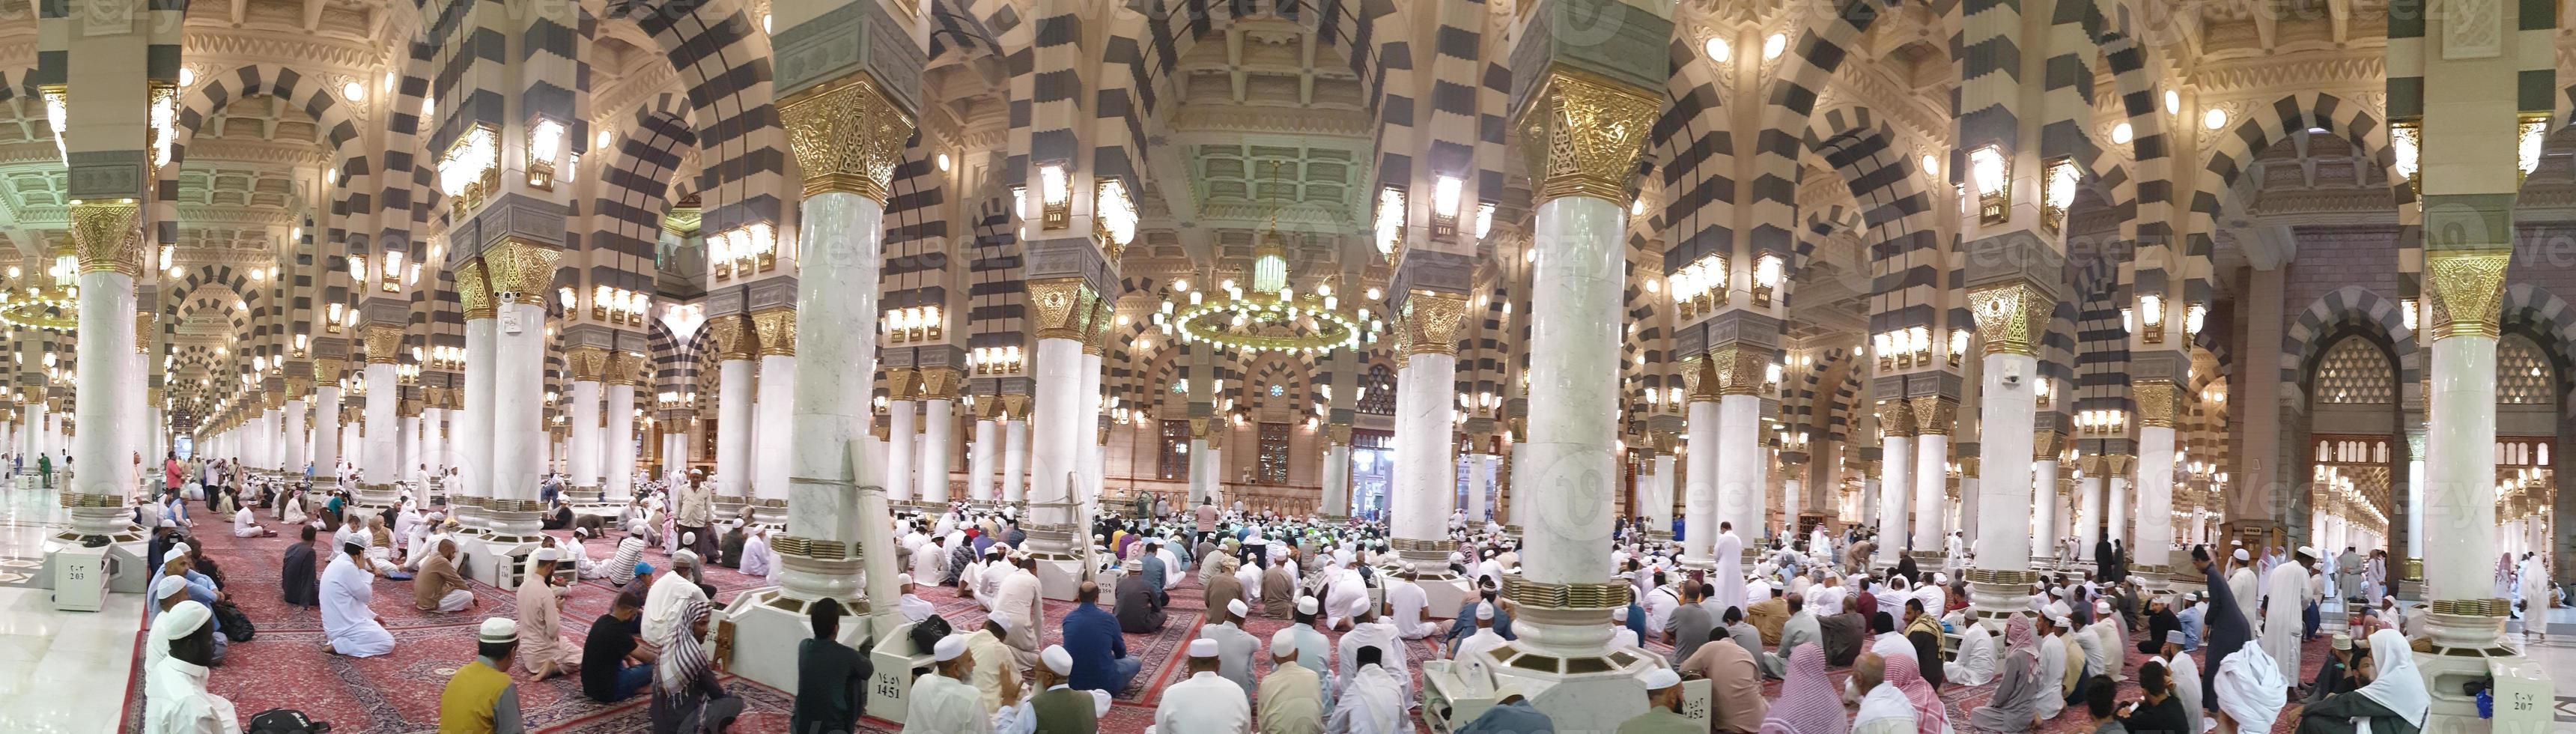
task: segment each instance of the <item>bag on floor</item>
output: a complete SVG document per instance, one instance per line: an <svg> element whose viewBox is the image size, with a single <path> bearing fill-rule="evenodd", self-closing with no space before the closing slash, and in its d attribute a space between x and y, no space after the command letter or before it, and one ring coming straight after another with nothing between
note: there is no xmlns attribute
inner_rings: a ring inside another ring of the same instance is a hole
<svg viewBox="0 0 2576 734"><path fill-rule="evenodd" d="M253 715L244 734L325 734L332 729L329 723L309 719L303 712L287 709L271 709Z"/></svg>
<svg viewBox="0 0 2576 734"><path fill-rule="evenodd" d="M213 609L219 628L232 643L250 642L256 633L254 625L235 603L225 600L217 602Z"/></svg>
<svg viewBox="0 0 2576 734"><path fill-rule="evenodd" d="M916 648L916 654L923 654L932 652L938 641L951 633L952 627L943 617L934 614L915 624L910 634L911 640Z"/></svg>

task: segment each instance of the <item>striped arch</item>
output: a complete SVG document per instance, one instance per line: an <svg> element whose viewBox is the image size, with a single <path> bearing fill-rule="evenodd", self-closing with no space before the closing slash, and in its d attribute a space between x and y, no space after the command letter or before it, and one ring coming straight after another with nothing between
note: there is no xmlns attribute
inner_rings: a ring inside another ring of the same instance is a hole
<svg viewBox="0 0 2576 734"><path fill-rule="evenodd" d="M2253 106L2223 134L2211 134L2203 149L2213 151L2204 169L2200 187L2191 194L2188 230L2190 253L2209 253L2216 221L2235 185L2255 158L2272 146L2315 127L2342 138L2366 153L2388 181L2393 204L2401 209L2415 200L2415 194L2394 171L2395 155L2386 126L2363 104L2322 92L2304 91L2282 96L2267 105ZM2406 248L2421 247L2419 243L2399 245Z"/></svg>
<svg viewBox="0 0 2576 734"><path fill-rule="evenodd" d="M674 197L674 181L688 152L697 148L698 135L689 122L691 112L679 95L664 93L639 105L623 118L627 124L615 132L613 151L601 151L608 159L600 170L591 219L593 230L583 243L594 252L586 283L651 293L655 288L655 257L664 218ZM625 263L628 267L598 267L609 262ZM701 224L703 231L719 231Z"/></svg>
<svg viewBox="0 0 2576 734"><path fill-rule="evenodd" d="M2142 44L2129 34L2114 32L2102 35L2099 41L2112 74L2116 93L2131 129L2130 147L2136 173L2113 188L2113 206L2120 208L2121 238L2134 242L2171 243L2174 206L2178 203L2171 183L2173 142L2168 136L2168 121L2155 80L2157 71L2163 68L2152 45ZM2205 259L2208 253L2185 253L2190 257Z"/></svg>
<svg viewBox="0 0 2576 734"><path fill-rule="evenodd" d="M1851 426L1849 408L1856 400L1859 389L1859 373L1866 372L1847 348L1835 347L1822 350L1802 372L1787 377L1792 382L1787 389L1793 399L1783 402L1782 419L1788 430L1806 430L1818 435L1810 435L1810 446L1841 442L1847 437Z"/></svg>
<svg viewBox="0 0 2576 734"><path fill-rule="evenodd" d="M1371 189L1388 185L1409 187L1416 175L1412 151L1426 151L1425 170L1466 174L1477 149L1478 116L1476 94L1453 94L1418 113L1410 30L1400 0L1284 0L1264 5L1313 29L1323 46L1347 53L1350 70L1364 83L1366 106L1376 118L1376 172ZM1136 0L1136 8L1110 14L1108 38L1103 48L1096 109L1101 129L1125 128L1126 137L1106 136L1096 142L1093 167L1100 175L1131 176L1147 170L1151 123L1165 113L1162 100L1178 100L1175 75L1180 59L1215 30L1256 4L1199 0ZM1481 88L1472 59L1435 58L1439 87L1463 92ZM1477 48L1480 30L1443 27L1444 37L1461 37L1466 48ZM1418 142L1417 124L1432 130L1432 139ZM1014 48L1011 30L1002 30L1004 48Z"/></svg>
<svg viewBox="0 0 2576 734"><path fill-rule="evenodd" d="M1795 195L1801 149L1780 138L1786 131L1810 129L1814 107L1835 72L1854 50L1864 47L1863 35L1885 15L1900 10L1900 0L1832 0L1832 12L1801 27L1788 52L1782 55L1763 94L1759 139L1753 145L1756 177L1747 189L1754 199L1737 205L1753 207L1751 240L1755 251L1788 251L1796 222ZM1921 229L1927 239L1931 237L1928 221ZM1863 207L1872 206L1866 198Z"/></svg>
<svg viewBox="0 0 2576 734"><path fill-rule="evenodd" d="M2283 335L2279 377L2284 395L2297 396L2304 404L2303 378L2313 358L2321 355L2343 326L2358 326L2387 336L2398 359L2401 406L2422 406L2424 350L2419 348L2413 331L2405 326L2401 303L2359 286L2346 286L2323 295L2302 310ZM2548 303L2526 296L2525 304ZM2526 304L2525 313L2534 312Z"/></svg>
<svg viewBox="0 0 2576 734"><path fill-rule="evenodd" d="M2554 363L2559 393L2564 396L2576 390L2576 369L2571 369L2571 361L2576 361L2576 311L2572 311L2566 302L2551 292L2526 282L2507 286L2500 308L2500 323L2506 331L2520 330L2527 334L2546 335L2551 339L2536 339Z"/></svg>
<svg viewBox="0 0 2576 734"><path fill-rule="evenodd" d="M1308 378L1315 371L1312 361L1302 357L1266 351L1255 358L1248 371L1250 375L1244 387L1247 402L1259 412L1274 408L1284 409L1294 415L1314 416L1313 408L1320 400ZM1269 387L1275 384L1282 388L1280 397L1271 397Z"/></svg>
<svg viewBox="0 0 2576 734"><path fill-rule="evenodd" d="M661 392L673 392L684 398L699 393L699 355L713 355L711 329L700 328L695 331L688 342L682 343L658 317L648 323L647 338L650 376L646 392L656 398ZM701 396L701 402L712 402L712 395Z"/></svg>
<svg viewBox="0 0 2576 734"><path fill-rule="evenodd" d="M1810 119L1803 140L1805 147L1817 153L1843 178L1870 230L1864 238L1874 280L1871 299L1870 332L1875 333L1910 327L1936 327L1945 298L1938 284L1949 265L1933 220L1933 198L1925 192L1915 164L1898 148L1899 138L1886 124L1875 120L1867 107L1845 106L1823 111ZM1795 248L1784 238L1775 246L1763 251L1789 253ZM1794 189L1794 177L1786 180Z"/></svg>
<svg viewBox="0 0 2576 734"><path fill-rule="evenodd" d="M1673 70L1667 81L1667 105L1651 132L1648 155L1656 167L1656 178L1662 189L1663 205L1653 226L1667 237L1661 274L1670 275L1705 256L1733 254L1734 182L1730 174L1736 165L1731 123L1721 105L1726 95L1711 61L1679 35L1667 48Z"/></svg>
<svg viewBox="0 0 2576 734"><path fill-rule="evenodd" d="M719 232L756 222L785 227L785 206L793 192L785 176L788 159L786 136L774 105L770 40L742 0L610 0L603 16L633 21L668 54L685 88L702 162L696 187L708 205L702 217L704 231Z"/></svg>

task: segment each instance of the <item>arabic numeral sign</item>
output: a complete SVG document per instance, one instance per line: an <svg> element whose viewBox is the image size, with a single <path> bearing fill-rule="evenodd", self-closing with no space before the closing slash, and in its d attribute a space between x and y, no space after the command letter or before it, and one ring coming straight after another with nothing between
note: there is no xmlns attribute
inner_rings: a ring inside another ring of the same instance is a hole
<svg viewBox="0 0 2576 734"><path fill-rule="evenodd" d="M876 676L877 682L877 695L889 698L901 698L905 693L900 679L892 674L880 673Z"/></svg>

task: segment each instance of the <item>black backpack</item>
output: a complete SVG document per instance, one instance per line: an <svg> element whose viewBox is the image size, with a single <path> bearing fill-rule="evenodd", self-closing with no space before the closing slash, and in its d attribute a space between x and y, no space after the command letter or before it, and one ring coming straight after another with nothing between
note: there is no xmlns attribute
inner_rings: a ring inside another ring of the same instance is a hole
<svg viewBox="0 0 2576 734"><path fill-rule="evenodd" d="M916 654L932 652L939 640L949 635L952 631L951 625L941 616L933 615L915 624L909 636L916 647Z"/></svg>
<svg viewBox="0 0 2576 734"><path fill-rule="evenodd" d="M253 715L244 734L325 734L332 730L329 723L309 719L303 712L287 709L271 709Z"/></svg>

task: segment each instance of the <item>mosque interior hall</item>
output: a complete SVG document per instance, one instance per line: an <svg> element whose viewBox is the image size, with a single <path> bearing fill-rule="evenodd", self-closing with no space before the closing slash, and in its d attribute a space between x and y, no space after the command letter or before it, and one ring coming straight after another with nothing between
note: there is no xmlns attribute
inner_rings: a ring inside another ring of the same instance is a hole
<svg viewBox="0 0 2576 734"><path fill-rule="evenodd" d="M2576 3L2522 0L52 0L0 11L0 730L92 734L522 732L561 734L1778 732L2575 733L2576 499L2556 473L2576 434Z"/></svg>

